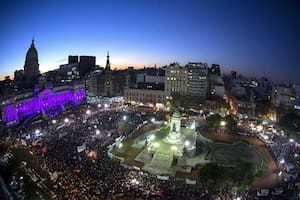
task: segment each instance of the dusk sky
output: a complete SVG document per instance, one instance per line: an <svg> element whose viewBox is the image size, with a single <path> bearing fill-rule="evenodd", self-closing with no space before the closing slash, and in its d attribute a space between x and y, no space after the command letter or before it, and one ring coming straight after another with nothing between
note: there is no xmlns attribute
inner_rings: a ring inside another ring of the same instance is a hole
<svg viewBox="0 0 300 200"><path fill-rule="evenodd" d="M288 81L300 84L300 1L295 0L247 1L196 1L138 0L134 1L116 0L99 1L82 0L78 1L63 0L57 1L9 0L0 2L0 25L1 29L0 46L0 76L10 75L17 69L23 69L26 53L34 36L36 49L37 47L41 73L56 68L61 64L66 64L68 55L89 55L96 56L96 63L104 67L106 59L106 52L109 50L113 67L142 66L165 65L176 61L184 65L189 61L211 63L219 63L224 73L234 69L240 74L248 75L265 76L278 81Z"/></svg>

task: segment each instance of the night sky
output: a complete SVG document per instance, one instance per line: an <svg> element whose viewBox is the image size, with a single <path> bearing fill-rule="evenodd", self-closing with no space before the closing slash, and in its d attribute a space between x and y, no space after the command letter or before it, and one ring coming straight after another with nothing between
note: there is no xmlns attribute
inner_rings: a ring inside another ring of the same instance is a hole
<svg viewBox="0 0 300 200"><path fill-rule="evenodd" d="M141 66L165 65L176 61L186 65L187 61L217 63L221 65L223 72L234 70L245 75L267 76L273 80L300 83L300 1L295 0L247 1L196 1L138 0L134 1L120 0L95 1L85 0L77 1L63 0L55 1L9 0L0 2L0 25L1 29L0 46L0 76L10 75L17 69L23 69L26 53L29 47L33 36L39 55L40 70L43 72L54 69L67 62L68 55L92 55L97 57L97 64L104 66L106 59L106 52L110 50L112 66L120 68L130 66L142 67Z"/></svg>

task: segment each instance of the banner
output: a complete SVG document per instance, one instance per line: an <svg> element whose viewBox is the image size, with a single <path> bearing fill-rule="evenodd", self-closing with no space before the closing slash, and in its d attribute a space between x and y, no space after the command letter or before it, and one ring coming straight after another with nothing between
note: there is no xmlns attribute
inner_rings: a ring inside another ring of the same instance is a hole
<svg viewBox="0 0 300 200"><path fill-rule="evenodd" d="M186 184L195 185L196 184L196 180L194 180L186 179Z"/></svg>
<svg viewBox="0 0 300 200"><path fill-rule="evenodd" d="M157 178L161 180L169 180L169 176L163 176L157 175Z"/></svg>
<svg viewBox="0 0 300 200"><path fill-rule="evenodd" d="M79 153L86 150L86 143L82 144L81 146L77 146L77 152Z"/></svg>

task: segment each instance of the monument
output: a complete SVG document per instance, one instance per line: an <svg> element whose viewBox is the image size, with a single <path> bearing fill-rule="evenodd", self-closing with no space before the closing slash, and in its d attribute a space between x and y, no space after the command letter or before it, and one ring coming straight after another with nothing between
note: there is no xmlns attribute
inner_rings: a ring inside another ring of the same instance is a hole
<svg viewBox="0 0 300 200"><path fill-rule="evenodd" d="M210 162L214 162L226 166L234 166L241 159L247 159L254 163L260 168L262 165L262 159L258 152L249 145L242 142L236 142L231 144L215 142L203 136L199 132L195 130L195 122L190 123L182 123L180 112L175 109L168 123L164 126L148 132L143 133L134 138L134 140L129 139L127 143L126 148L122 147L116 147L114 153L115 157L124 161L134 158L134 162L140 163L142 164L140 168L144 171L157 175L170 176L174 177L177 172L191 173L192 169L196 169L198 165L203 165ZM138 153L133 155L128 153L128 152L132 150Z"/></svg>
<svg viewBox="0 0 300 200"><path fill-rule="evenodd" d="M141 135L135 139L134 143L135 147L141 147L142 145L143 150L139 153L135 159L137 161L142 162L145 164L142 169L149 172L153 174L162 175L174 176L177 171L191 172L192 167L189 160L195 157L196 147L196 142L198 134L192 127L182 127L181 120L181 115L179 111L175 110L172 115L167 126L146 133ZM164 132L167 132L164 136ZM145 140L148 142L143 142Z"/></svg>
<svg viewBox="0 0 300 200"><path fill-rule="evenodd" d="M181 116L177 109L175 111L172 116L170 122L170 130L168 135L165 139L165 142L172 144L181 144L183 142L184 138L182 134L181 133Z"/></svg>

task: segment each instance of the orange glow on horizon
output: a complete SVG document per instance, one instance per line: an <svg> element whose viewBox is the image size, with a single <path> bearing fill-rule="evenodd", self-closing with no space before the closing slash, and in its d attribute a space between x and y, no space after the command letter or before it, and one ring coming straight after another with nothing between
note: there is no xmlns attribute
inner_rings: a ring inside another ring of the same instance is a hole
<svg viewBox="0 0 300 200"><path fill-rule="evenodd" d="M134 69L140 69L146 67L155 67L153 66L157 65L158 67L163 65L156 64L112 64L111 67L112 70L116 70L115 69L119 70L123 70L128 68L129 67L134 67ZM47 65L50 67L42 67L42 69L40 68L41 73L45 73L49 71L56 70L54 69L59 69L59 66ZM10 73L3 75L0 76L0 81L4 80L5 78L5 76L9 76L12 81L14 78L14 72L10 72ZM101 67L105 67L105 65L100 65ZM97 65L99 65L98 63ZM20 70L19 68L18 70Z"/></svg>

